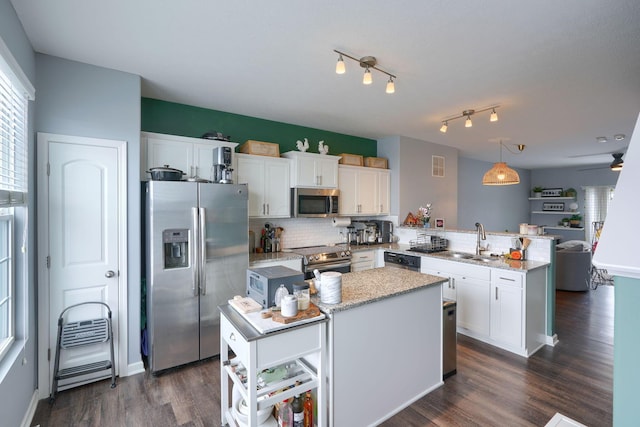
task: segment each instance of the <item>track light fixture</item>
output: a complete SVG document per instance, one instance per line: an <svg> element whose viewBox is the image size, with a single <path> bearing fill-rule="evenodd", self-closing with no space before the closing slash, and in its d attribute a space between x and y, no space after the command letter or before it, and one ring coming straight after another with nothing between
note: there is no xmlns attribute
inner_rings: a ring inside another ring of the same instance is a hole
<svg viewBox="0 0 640 427"><path fill-rule="evenodd" d="M389 76L386 86L386 93L391 94L395 92L395 86L394 81L397 77L394 75L377 67L377 61L375 57L371 56L365 56L359 59L334 49L334 52L340 54L336 66L336 74L344 74L346 70L343 57L346 57L359 63L361 67L366 68L363 77L363 84L368 85L372 84L373 80L371 68Z"/></svg>
<svg viewBox="0 0 640 427"><path fill-rule="evenodd" d="M501 106L498 105L494 105L489 107L477 110L473 109L464 110L461 114L451 117L442 120L442 125L440 129L441 133L446 133L448 129L448 121L455 120L461 118L466 117L465 123L465 127L468 128L472 127L473 125L471 118L472 115L482 112L491 110L490 122L494 122L498 121L498 116L495 110Z"/></svg>

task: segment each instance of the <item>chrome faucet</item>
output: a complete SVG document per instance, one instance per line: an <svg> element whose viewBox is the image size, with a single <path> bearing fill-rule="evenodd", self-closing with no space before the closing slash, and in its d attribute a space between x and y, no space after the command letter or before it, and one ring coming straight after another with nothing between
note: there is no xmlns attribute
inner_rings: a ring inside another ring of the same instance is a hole
<svg viewBox="0 0 640 427"><path fill-rule="evenodd" d="M480 240L486 240L486 236L485 231L483 224L482 224L476 221L475 226L477 229L477 240L476 251L476 255L480 255L480 253L481 249L485 249L480 246Z"/></svg>

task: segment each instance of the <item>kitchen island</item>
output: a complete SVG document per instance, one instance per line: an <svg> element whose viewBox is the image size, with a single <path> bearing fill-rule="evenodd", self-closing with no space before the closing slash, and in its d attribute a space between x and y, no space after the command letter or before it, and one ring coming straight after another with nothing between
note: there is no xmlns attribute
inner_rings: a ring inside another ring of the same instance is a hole
<svg viewBox="0 0 640 427"><path fill-rule="evenodd" d="M342 275L342 301L338 304L324 304L316 297L311 298L329 318L327 333L328 393L329 425L334 426L376 425L398 412L442 384L442 284L447 280L441 277L390 267L383 267L370 270Z"/></svg>

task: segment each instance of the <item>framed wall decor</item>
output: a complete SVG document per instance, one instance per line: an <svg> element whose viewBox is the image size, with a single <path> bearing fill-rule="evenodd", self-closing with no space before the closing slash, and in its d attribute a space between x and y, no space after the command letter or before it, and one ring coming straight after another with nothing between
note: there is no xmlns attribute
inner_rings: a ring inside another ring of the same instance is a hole
<svg viewBox="0 0 640 427"><path fill-rule="evenodd" d="M436 218L435 221L435 228L438 229L444 229L445 225L445 221L444 218Z"/></svg>

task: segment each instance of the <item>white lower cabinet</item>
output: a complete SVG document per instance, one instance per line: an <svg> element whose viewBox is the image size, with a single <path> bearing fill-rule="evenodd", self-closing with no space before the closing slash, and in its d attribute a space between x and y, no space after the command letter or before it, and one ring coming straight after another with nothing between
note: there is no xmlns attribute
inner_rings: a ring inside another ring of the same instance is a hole
<svg viewBox="0 0 640 427"><path fill-rule="evenodd" d="M534 270L522 271L474 265L462 262L442 260L438 257L422 257L421 272L448 278L450 283L443 285L443 298L457 300L457 332L464 334L520 355L527 357L546 344L546 304L547 268L539 268Z"/></svg>
<svg viewBox="0 0 640 427"><path fill-rule="evenodd" d="M524 281L523 274L515 272L495 269L492 273L491 288L491 322L490 339L501 342L509 346L522 347L523 331L523 291L522 287Z"/></svg>
<svg viewBox="0 0 640 427"><path fill-rule="evenodd" d="M360 251L352 252L351 267L351 272L355 272L367 270L375 268L375 250L367 250L365 251Z"/></svg>
<svg viewBox="0 0 640 427"><path fill-rule="evenodd" d="M237 164L237 182L241 184L248 184L249 194L249 217L262 218L290 218L290 187L289 183L290 161L286 159L244 154L236 154Z"/></svg>

